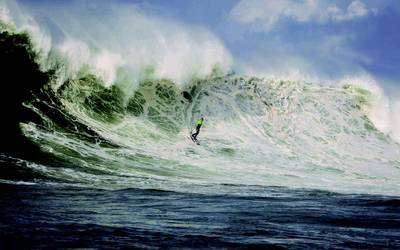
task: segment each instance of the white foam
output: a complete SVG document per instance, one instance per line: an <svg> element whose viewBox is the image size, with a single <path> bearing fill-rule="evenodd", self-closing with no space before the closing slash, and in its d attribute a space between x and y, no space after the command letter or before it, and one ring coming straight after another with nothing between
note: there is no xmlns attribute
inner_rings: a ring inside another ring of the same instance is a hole
<svg viewBox="0 0 400 250"><path fill-rule="evenodd" d="M45 30L41 29L38 24L33 17L32 17L23 9L16 3L12 1L7 1L3 0L5 1L0 2L0 20L9 25L15 28L16 32L29 32L31 40L33 44L33 47L38 54L38 62L45 71L48 67L47 62L47 58L49 53L51 49L52 40Z"/></svg>
<svg viewBox="0 0 400 250"><path fill-rule="evenodd" d="M51 49L59 50L63 56L68 59L66 70L69 76L73 76L84 64L97 75L102 78L107 86L113 85L118 78L119 68L124 67L129 74L131 84L135 84L141 79L149 77L167 78L181 84L196 76L210 75L217 65L221 71L228 71L232 63L232 57L219 39L207 29L194 25L187 25L167 17L155 16L137 7L134 4L72 1L61 9L50 5L30 5L22 12L16 3L12 3L11 14L3 16L18 19L17 26L22 27L30 33L34 39L35 45L41 48L46 56ZM39 17L47 25L38 25L32 16ZM49 30L50 36L46 35L45 30ZM1 13L9 13L5 11Z"/></svg>
<svg viewBox="0 0 400 250"><path fill-rule="evenodd" d="M91 70L93 74L95 74L102 78L106 86L112 85L116 81L117 71L118 67L122 67L124 64L124 62L120 55L112 53L106 50L99 51L93 52L86 43L76 39L68 38L63 41L57 48L62 57L68 59L64 69L67 73L67 75L72 76L76 75L84 66Z"/></svg>
<svg viewBox="0 0 400 250"><path fill-rule="evenodd" d="M392 100L387 96L383 90L378 84L376 80L369 74L360 74L362 75L355 76L345 77L338 82L345 84L351 84L365 89L371 92L371 98L367 101L369 101L369 105L366 110L368 116L373 123L376 127L378 129L384 133L390 135L394 139L399 142L400 136L399 121L400 117L399 100Z"/></svg>

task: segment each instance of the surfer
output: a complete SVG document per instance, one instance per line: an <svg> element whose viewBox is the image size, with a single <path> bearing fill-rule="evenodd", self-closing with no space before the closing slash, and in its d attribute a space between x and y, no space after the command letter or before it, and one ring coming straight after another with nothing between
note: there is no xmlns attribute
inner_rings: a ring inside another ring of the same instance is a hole
<svg viewBox="0 0 400 250"><path fill-rule="evenodd" d="M200 131L200 129L203 123L204 118L202 116L197 122L196 132L191 135L194 140L197 140L197 137Z"/></svg>

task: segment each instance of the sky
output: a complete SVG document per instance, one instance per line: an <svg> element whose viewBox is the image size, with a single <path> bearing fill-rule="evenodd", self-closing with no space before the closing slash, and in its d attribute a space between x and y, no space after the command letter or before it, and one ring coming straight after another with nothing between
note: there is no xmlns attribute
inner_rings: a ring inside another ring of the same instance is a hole
<svg viewBox="0 0 400 250"><path fill-rule="evenodd" d="M365 74L370 75L385 85L387 90L400 87L400 32L398 32L400 23L400 1L396 0L230 0L153 0L149 1L137 0L93 1L88 0L78 1L44 0L18 0L22 5L38 14L47 12L50 17L53 9L68 12L80 10L69 7L69 5L80 6L98 5L97 10L79 14L84 19L93 14L92 22L103 23L108 18L115 18L116 16L107 16L109 6L129 6L134 8L132 16L140 15L158 20L151 27L161 26L159 33L170 42L176 42L178 36L167 36L177 30L184 30L184 37L192 37L185 46L191 51L208 46L205 37L212 37L214 42L227 50L214 60L219 63L220 58L230 56L229 62L236 72L244 74L285 76L295 77L300 75L312 78L329 79L339 79L350 75ZM185 65L194 58L184 55L180 55ZM134 19L125 19L127 26L135 25ZM214 54L218 54L214 49L206 53L210 58ZM194 57L206 61L207 57L202 57L200 52ZM197 41L201 41L196 48L190 46ZM75 15L73 22L79 22L79 15ZM154 57L156 61L162 61L165 57ZM60 21L58 23L69 22L67 18ZM169 72L182 70L168 68ZM160 46L157 44L152 47L153 50ZM60 18L54 15L53 19ZM169 61L173 57L167 57Z"/></svg>
<svg viewBox="0 0 400 250"><path fill-rule="evenodd" d="M249 0L235 1L231 0L223 1L187 1L183 0L165 1L160 0L149 2L167 13L182 21L204 26L213 31L223 42L236 59L237 64L254 72L282 71L284 74L291 70L307 73L315 73L334 78L338 76L365 71L377 78L392 84L400 85L400 32L398 32L400 23L400 1L382 0L363 1L359 0L328 1L322 0Z"/></svg>

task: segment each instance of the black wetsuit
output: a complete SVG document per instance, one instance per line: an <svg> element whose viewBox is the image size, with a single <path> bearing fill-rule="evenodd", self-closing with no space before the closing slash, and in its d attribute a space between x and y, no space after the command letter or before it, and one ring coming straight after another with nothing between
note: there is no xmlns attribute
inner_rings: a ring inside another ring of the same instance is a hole
<svg viewBox="0 0 400 250"><path fill-rule="evenodd" d="M203 118L202 118L198 120L197 123L196 132L191 135L194 140L197 140L197 137L200 131L200 129L203 123Z"/></svg>
<svg viewBox="0 0 400 250"><path fill-rule="evenodd" d="M196 132L192 134L192 136L196 141L197 139L197 137L200 131L200 129L202 125L200 124L198 124L196 128Z"/></svg>

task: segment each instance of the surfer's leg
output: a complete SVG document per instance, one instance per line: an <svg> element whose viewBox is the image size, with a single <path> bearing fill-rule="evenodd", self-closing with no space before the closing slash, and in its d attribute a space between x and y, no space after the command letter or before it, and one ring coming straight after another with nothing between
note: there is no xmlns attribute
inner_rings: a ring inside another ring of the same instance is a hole
<svg viewBox="0 0 400 250"><path fill-rule="evenodd" d="M197 137L199 133L199 129L195 130L197 131L191 136L196 140L197 140Z"/></svg>

